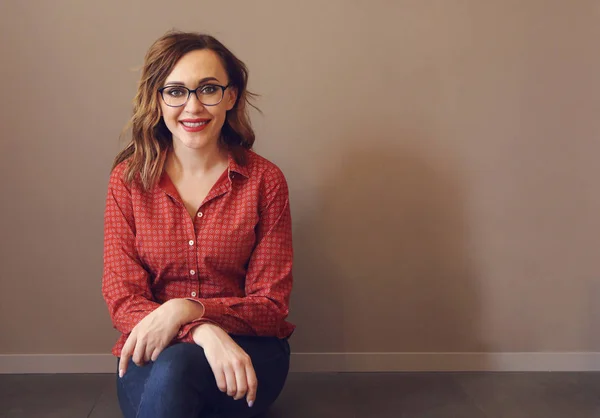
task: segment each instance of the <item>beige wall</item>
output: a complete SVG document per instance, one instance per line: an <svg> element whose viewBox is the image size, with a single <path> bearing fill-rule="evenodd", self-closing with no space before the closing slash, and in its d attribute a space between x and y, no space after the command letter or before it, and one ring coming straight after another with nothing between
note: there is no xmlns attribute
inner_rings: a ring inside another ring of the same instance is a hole
<svg viewBox="0 0 600 418"><path fill-rule="evenodd" d="M262 94L264 116L253 119L258 133L257 150L283 168L290 184L296 249L295 283L291 320L299 326L293 340L295 352L514 351L600 351L600 194L597 184L600 177L600 55L598 49L600 8L595 0L344 1L258 2L5 0L0 3L0 127L0 183L3 196L0 215L0 353L107 353L115 338L100 291L102 259L102 217L108 170L119 147L118 134L128 118L140 64L150 43L169 28L210 32L229 45L251 68L251 88Z"/></svg>

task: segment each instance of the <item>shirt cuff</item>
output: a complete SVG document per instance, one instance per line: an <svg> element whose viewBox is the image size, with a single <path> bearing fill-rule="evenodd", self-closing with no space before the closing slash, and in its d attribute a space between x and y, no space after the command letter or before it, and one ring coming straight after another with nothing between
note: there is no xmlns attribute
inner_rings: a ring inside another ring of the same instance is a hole
<svg viewBox="0 0 600 418"><path fill-rule="evenodd" d="M210 323L214 325L221 326L210 318L218 318L221 314L225 312L225 307L220 303L212 301L209 299L187 298L186 299L199 303L203 306L204 310L202 317L196 319L191 322L186 324L181 327L176 337L176 338L182 342L194 342L190 331L197 326L204 323Z"/></svg>

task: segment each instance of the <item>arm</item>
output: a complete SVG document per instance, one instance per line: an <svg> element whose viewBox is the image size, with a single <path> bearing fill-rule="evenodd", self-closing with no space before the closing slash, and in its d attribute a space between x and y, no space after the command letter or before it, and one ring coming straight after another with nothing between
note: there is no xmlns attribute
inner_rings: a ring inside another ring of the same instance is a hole
<svg viewBox="0 0 600 418"><path fill-rule="evenodd" d="M130 190L123 181L121 170L115 169L110 177L104 217L104 266L102 284L102 290L114 327L125 335L130 334L134 327L145 317L160 306L153 298L149 285L149 276L146 270L141 265L135 246L135 224Z"/></svg>
<svg viewBox="0 0 600 418"><path fill-rule="evenodd" d="M293 257L291 223L288 189L284 174L278 169L274 169L267 175L262 195L260 211L260 219L256 229L257 241L248 265L245 288L246 297L206 298L187 298L198 303L203 309L202 317L183 326L177 337L187 341L192 341L190 330L201 323L212 323L218 325L230 334L268 336L277 336L280 331L280 326L288 314L288 309L293 280L292 275L292 261Z"/></svg>

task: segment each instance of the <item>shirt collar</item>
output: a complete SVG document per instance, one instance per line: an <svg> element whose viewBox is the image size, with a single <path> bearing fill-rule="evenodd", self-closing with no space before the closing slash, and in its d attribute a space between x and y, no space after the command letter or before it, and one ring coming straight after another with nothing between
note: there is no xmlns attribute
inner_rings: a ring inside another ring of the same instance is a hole
<svg viewBox="0 0 600 418"><path fill-rule="evenodd" d="M228 156L229 162L228 170L231 172L229 173L234 172L239 174L245 177L245 178L249 178L249 174L248 171L247 166L242 166L237 163L233 157L231 153L230 152Z"/></svg>
<svg viewBox="0 0 600 418"><path fill-rule="evenodd" d="M158 184L159 187L168 194L173 197L179 198L179 195L174 185L164 169L160 177ZM229 176L231 179L231 173L236 173L241 175L246 178L249 178L249 175L247 167L238 164L233 157L230 152L228 155L228 166Z"/></svg>

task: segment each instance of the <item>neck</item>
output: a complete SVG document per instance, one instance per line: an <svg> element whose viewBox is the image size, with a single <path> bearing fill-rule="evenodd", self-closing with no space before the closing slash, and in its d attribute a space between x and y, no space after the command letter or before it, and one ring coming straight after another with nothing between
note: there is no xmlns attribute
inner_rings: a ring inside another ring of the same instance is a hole
<svg viewBox="0 0 600 418"><path fill-rule="evenodd" d="M185 175L198 176L202 176L214 169L228 164L228 156L226 151L220 148L216 142L214 142L201 149L191 149L182 145L177 141L173 141L173 146L167 158L166 165L168 169L173 170Z"/></svg>

